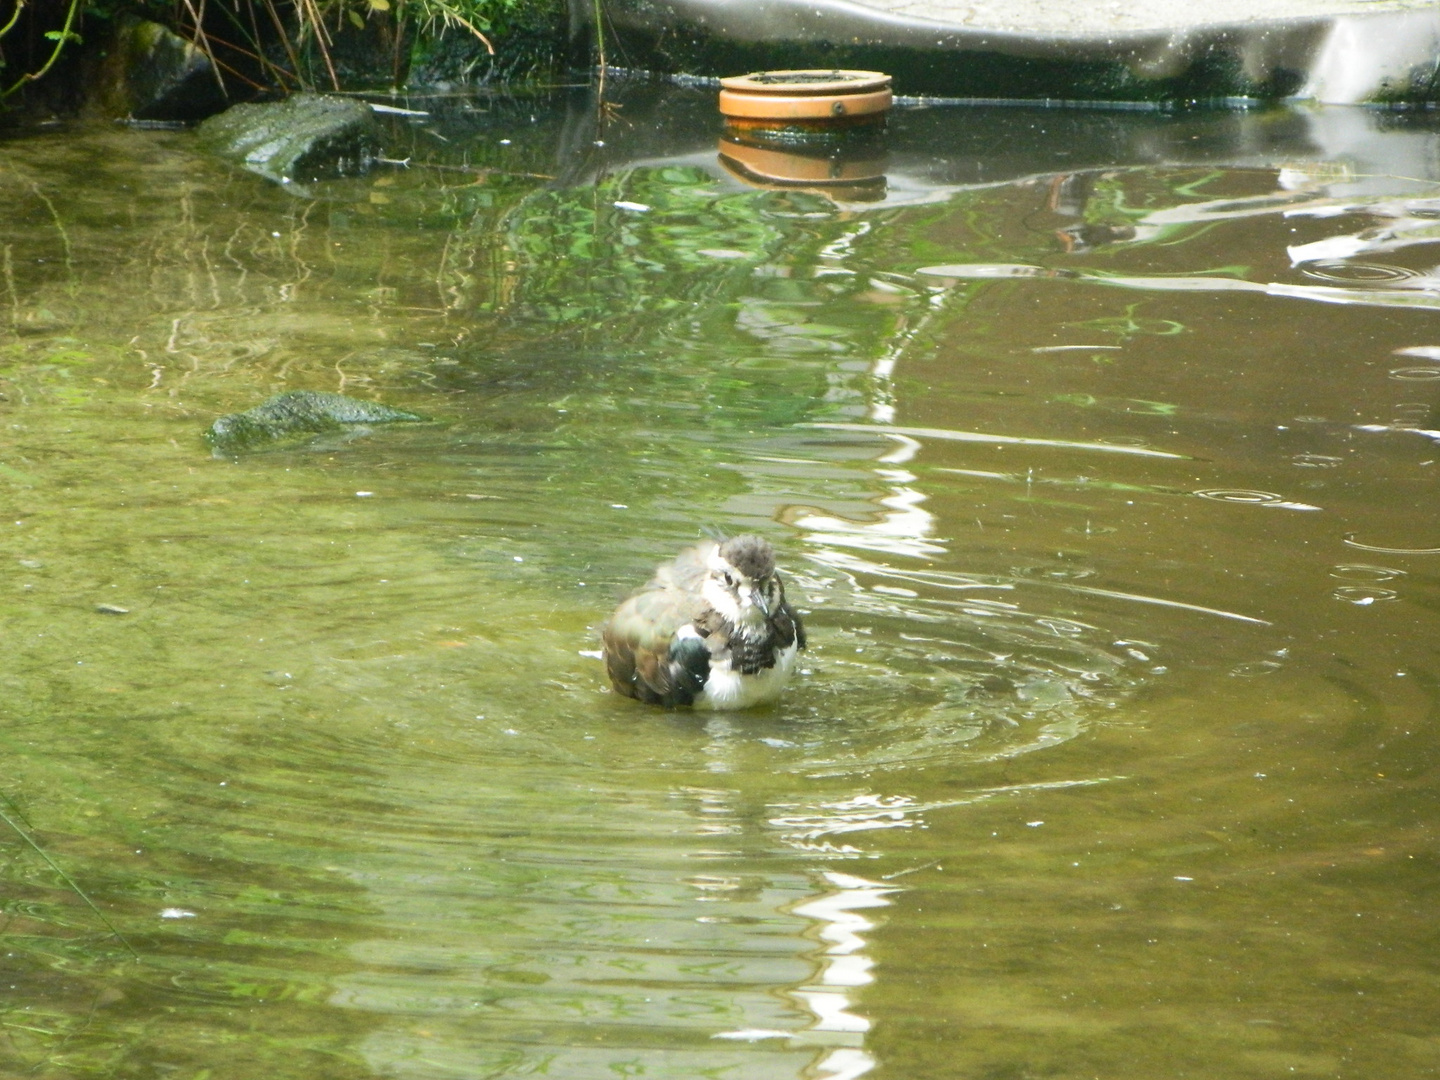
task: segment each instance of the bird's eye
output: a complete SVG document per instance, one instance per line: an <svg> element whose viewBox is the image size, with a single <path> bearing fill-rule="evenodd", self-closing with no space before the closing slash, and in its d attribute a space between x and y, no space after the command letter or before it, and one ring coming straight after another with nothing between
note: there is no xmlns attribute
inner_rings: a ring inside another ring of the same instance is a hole
<svg viewBox="0 0 1440 1080"><path fill-rule="evenodd" d="M736 583L732 574L728 571L722 571L722 578L726 586L733 588Z"/></svg>

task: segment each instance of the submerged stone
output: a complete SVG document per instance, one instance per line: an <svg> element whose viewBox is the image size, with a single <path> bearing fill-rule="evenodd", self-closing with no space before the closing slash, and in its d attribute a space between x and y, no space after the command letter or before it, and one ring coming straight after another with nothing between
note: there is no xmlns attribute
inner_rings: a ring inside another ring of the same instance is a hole
<svg viewBox="0 0 1440 1080"><path fill-rule="evenodd" d="M372 110L367 104L352 99L305 93L276 102L239 104L203 122L196 131L202 146L218 156L237 163L254 172L280 182L316 180L365 173L379 148L379 131Z"/></svg>
<svg viewBox="0 0 1440 1080"><path fill-rule="evenodd" d="M206 434L206 440L219 452L234 452L290 437L318 434L360 424L422 421L424 417L378 403L352 398L337 393L301 390L282 393L249 410L219 417Z"/></svg>

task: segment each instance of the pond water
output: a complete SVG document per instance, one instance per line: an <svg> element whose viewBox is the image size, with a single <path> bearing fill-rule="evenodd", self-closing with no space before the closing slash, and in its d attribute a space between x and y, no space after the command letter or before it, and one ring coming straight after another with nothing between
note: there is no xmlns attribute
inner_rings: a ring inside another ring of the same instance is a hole
<svg viewBox="0 0 1440 1080"><path fill-rule="evenodd" d="M390 103L427 114L387 118L387 159L367 177L279 186L203 157L187 132L58 126L0 142L0 546L5 663L0 668L0 1072L37 1077L756 1078L1424 1077L1440 1074L1437 801L1440 755L1440 117L1356 110L1153 113L906 106L883 135L822 153L767 143L721 149L710 90L621 85L602 108L587 90ZM697 538L744 531L770 536L811 636L801 675L775 708L743 714L666 713L611 694L596 656L598 624L655 565ZM201 437L214 420L291 389L338 390L428 418L216 455ZM820 161L821 185L765 182Z"/></svg>

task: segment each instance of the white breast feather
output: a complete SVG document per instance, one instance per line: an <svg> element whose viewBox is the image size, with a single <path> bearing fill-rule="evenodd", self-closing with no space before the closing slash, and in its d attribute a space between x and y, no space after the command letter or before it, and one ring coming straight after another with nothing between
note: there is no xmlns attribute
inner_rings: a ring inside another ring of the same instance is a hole
<svg viewBox="0 0 1440 1080"><path fill-rule="evenodd" d="M798 642L794 642L777 654L775 665L751 675L743 675L732 670L728 659L712 663L708 677L702 692L693 702L696 709L726 710L743 709L772 700L779 695L788 681L794 667L798 651Z"/></svg>

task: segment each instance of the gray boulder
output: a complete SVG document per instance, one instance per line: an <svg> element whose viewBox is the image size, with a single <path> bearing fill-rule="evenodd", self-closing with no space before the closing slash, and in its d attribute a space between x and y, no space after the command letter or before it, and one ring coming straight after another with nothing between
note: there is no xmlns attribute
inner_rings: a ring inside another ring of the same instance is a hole
<svg viewBox="0 0 1440 1080"><path fill-rule="evenodd" d="M158 23L126 16L118 24L97 72L97 94L101 107L113 117L145 121L196 121L219 112L228 104L211 62L199 48Z"/></svg>
<svg viewBox="0 0 1440 1080"><path fill-rule="evenodd" d="M196 130L202 146L211 152L277 182L306 181L361 174L367 171L380 146L378 125L368 104L348 98L302 93L276 102L239 104L205 121Z"/></svg>

